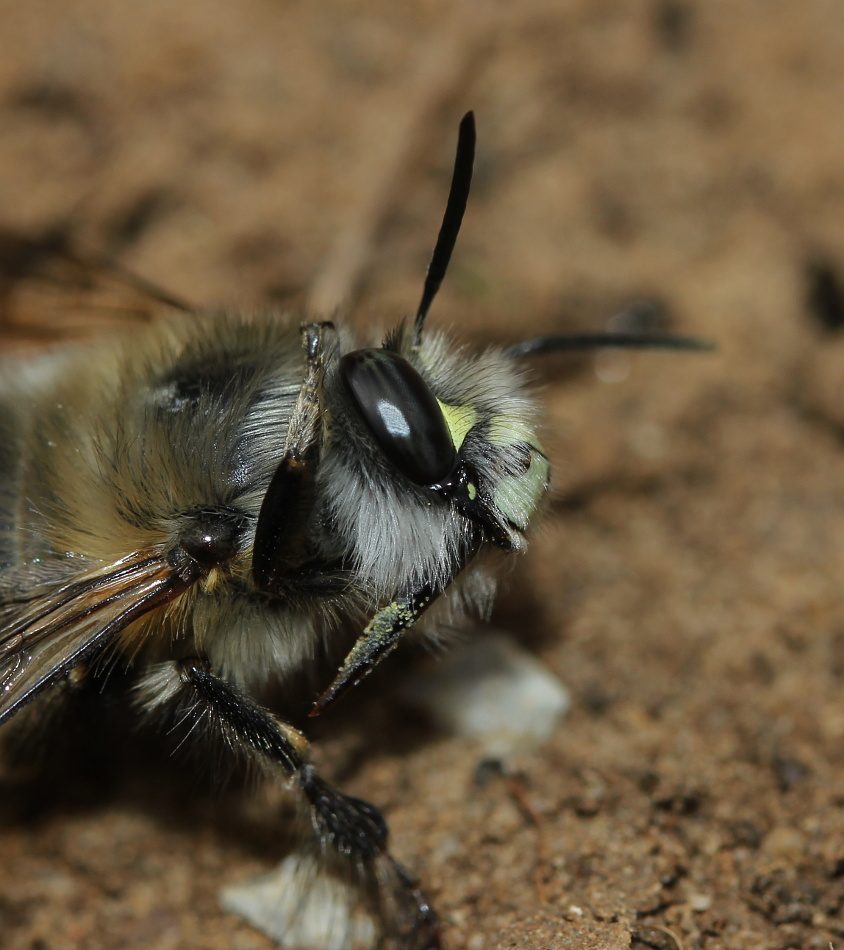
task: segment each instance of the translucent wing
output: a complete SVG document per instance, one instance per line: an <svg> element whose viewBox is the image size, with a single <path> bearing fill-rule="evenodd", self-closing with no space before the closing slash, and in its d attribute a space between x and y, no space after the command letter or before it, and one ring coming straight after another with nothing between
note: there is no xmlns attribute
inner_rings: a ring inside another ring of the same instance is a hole
<svg viewBox="0 0 844 950"><path fill-rule="evenodd" d="M47 584L35 580L35 571L30 568L7 571L0 579L0 725L25 704L139 617L171 601L190 586L191 580L181 577L167 560L156 554L144 556L136 554L82 575L67 583ZM44 565L38 565L38 576L45 576Z"/></svg>

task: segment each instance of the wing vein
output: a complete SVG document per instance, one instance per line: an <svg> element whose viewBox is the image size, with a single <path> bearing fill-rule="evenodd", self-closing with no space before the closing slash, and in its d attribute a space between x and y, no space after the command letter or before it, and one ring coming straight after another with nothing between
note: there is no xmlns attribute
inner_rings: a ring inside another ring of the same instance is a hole
<svg viewBox="0 0 844 950"><path fill-rule="evenodd" d="M5 608L7 623L0 636L0 725L40 692L59 679L136 619L170 602L192 585L192 579L181 577L164 557L137 554L106 566L76 580L47 590L18 612L13 601L0 599L0 609Z"/></svg>

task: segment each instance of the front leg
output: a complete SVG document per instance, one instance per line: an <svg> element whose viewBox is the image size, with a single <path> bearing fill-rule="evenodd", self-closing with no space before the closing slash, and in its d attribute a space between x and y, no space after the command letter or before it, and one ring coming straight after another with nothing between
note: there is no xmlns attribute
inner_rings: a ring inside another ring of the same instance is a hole
<svg viewBox="0 0 844 950"><path fill-rule="evenodd" d="M334 872L353 882L359 903L369 905L380 930L372 948L400 947L415 950L438 950L441 945L436 917L412 875L391 857L387 847L389 828L377 808L363 800L344 795L319 776L314 766L308 763L309 743L303 734L268 711L235 686L215 674L206 661L193 657L158 665L140 685L143 708L152 711L163 704L178 709L179 722L190 733L203 724L224 741L233 754L245 757L267 774L285 779L300 793L300 800L309 813L311 833L305 847L312 862L316 854L326 873Z"/></svg>

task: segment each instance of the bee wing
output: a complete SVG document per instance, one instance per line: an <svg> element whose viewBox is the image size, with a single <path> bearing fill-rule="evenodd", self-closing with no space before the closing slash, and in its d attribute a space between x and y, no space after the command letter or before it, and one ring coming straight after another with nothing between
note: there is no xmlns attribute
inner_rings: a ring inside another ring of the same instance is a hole
<svg viewBox="0 0 844 950"><path fill-rule="evenodd" d="M25 704L139 617L171 601L192 583L180 576L169 562L159 555L133 555L61 584L32 585L33 571L28 568L6 572L0 579L0 725ZM44 576L44 567L39 565L39 575Z"/></svg>

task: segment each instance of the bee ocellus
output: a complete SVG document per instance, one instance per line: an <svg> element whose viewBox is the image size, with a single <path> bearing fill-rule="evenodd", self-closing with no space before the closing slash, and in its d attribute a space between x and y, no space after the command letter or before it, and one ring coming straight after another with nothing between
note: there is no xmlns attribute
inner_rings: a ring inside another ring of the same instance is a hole
<svg viewBox="0 0 844 950"><path fill-rule="evenodd" d="M135 676L133 702L154 723L166 710L217 735L223 746L298 790L313 836L313 854L356 875L373 895L373 947L432 948L441 945L436 916L412 877L389 853L387 826L376 807L335 790L311 766L306 736L268 708L272 687L306 669L334 642L354 643L336 675L314 702L313 713L322 713L391 653L409 628L473 609L483 610L495 591L493 552L519 552L548 485L548 463L537 434L537 406L525 387L519 360L529 353L590 346L703 348L689 338L612 335L547 337L476 354L425 328L425 319L450 260L468 196L474 153L474 123L470 112L461 123L451 194L417 313L377 341L360 341L347 327L317 320L300 324L288 316L181 313L126 334L125 339L72 348L4 375L0 404L0 724L72 673L98 678L118 664Z"/></svg>

